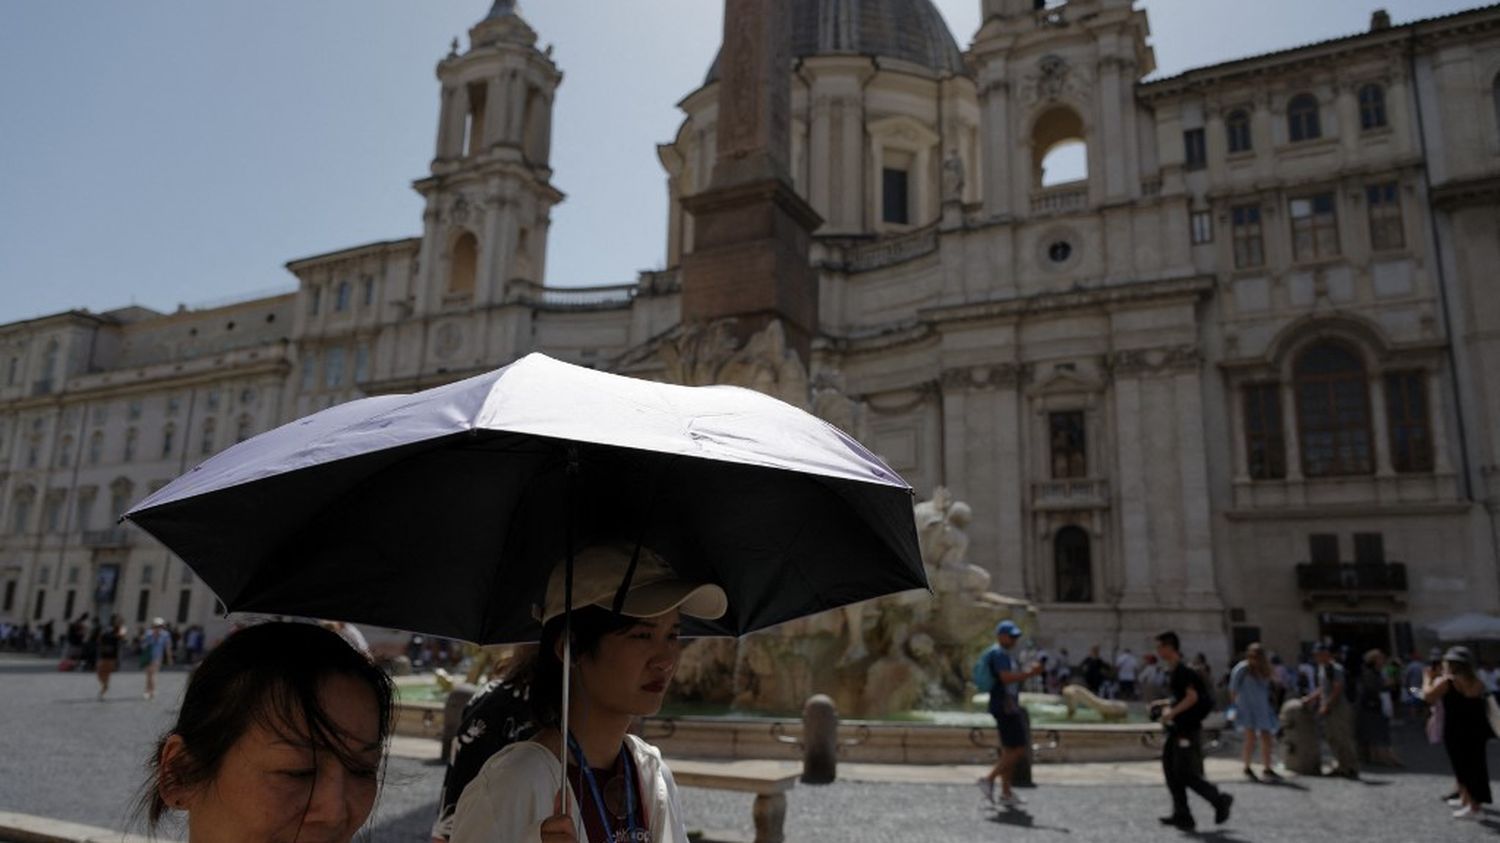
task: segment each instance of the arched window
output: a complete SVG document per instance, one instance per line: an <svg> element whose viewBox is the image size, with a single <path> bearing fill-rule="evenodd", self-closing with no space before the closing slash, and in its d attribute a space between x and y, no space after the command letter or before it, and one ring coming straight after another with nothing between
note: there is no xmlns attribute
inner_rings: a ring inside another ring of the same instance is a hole
<svg viewBox="0 0 1500 843"><path fill-rule="evenodd" d="M1082 120L1071 108L1055 107L1040 115L1033 129L1032 144L1035 185L1047 187L1086 180L1088 175L1087 148Z"/></svg>
<svg viewBox="0 0 1500 843"><path fill-rule="evenodd" d="M1316 139L1321 137L1318 100L1312 95L1305 93L1293 97L1288 104L1287 113L1289 139L1294 142Z"/></svg>
<svg viewBox="0 0 1500 843"><path fill-rule="evenodd" d="M472 233L463 232L454 243L451 252L450 271L448 293L455 295L473 295L477 268L477 241Z"/></svg>
<svg viewBox="0 0 1500 843"><path fill-rule="evenodd" d="M1063 603L1092 603L1092 572L1089 536L1084 529L1074 526L1067 526L1058 530L1054 536L1053 543L1056 578L1056 601Z"/></svg>
<svg viewBox="0 0 1500 843"><path fill-rule="evenodd" d="M1324 341L1314 344L1298 357L1294 369L1300 448L1304 476L1314 477L1368 474L1372 472L1372 443L1367 379L1363 362L1353 349L1341 343Z"/></svg>
<svg viewBox="0 0 1500 843"><path fill-rule="evenodd" d="M1230 112L1226 117L1225 122L1228 144L1228 150L1231 154L1250 151L1253 147L1252 143L1250 119L1249 113L1243 109L1238 109Z"/></svg>
<svg viewBox="0 0 1500 843"><path fill-rule="evenodd" d="M1361 87L1358 92L1358 98L1360 113L1361 130L1368 130L1385 127L1387 123L1384 88L1379 84L1371 83Z"/></svg>

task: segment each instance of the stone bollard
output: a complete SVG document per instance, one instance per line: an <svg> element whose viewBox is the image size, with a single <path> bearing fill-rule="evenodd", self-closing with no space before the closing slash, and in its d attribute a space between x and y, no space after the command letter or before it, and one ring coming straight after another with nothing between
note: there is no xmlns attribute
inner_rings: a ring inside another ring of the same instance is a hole
<svg viewBox="0 0 1500 843"><path fill-rule="evenodd" d="M445 701L440 753L441 761L446 765L451 761L451 747L461 725L464 709L478 690L477 686L459 683L448 694Z"/></svg>
<svg viewBox="0 0 1500 843"><path fill-rule="evenodd" d="M1286 701L1280 710L1281 736L1281 754L1287 770L1302 775L1319 775L1321 770L1321 758L1317 724L1314 712L1303 705L1301 699L1293 698Z"/></svg>
<svg viewBox="0 0 1500 843"><path fill-rule="evenodd" d="M800 781L807 784L826 784L834 782L836 777L839 720L835 705L829 695L817 694L808 699L803 708L803 729L802 740L804 755L804 770Z"/></svg>

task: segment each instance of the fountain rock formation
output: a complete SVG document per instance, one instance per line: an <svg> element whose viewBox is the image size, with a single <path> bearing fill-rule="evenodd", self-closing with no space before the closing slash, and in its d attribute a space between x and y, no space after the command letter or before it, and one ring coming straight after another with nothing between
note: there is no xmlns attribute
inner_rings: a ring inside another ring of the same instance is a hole
<svg viewBox="0 0 1500 843"><path fill-rule="evenodd" d="M914 508L922 557L934 592L910 591L785 624L738 641L702 640L685 648L673 691L678 700L730 705L740 711L788 715L796 713L812 693L828 694L846 717L877 717L908 710L961 707L970 698L969 673L974 657L991 642L996 622L1009 617L1028 629L1034 627L1034 609L1028 603L989 592L990 573L966 561L971 508L941 487Z"/></svg>

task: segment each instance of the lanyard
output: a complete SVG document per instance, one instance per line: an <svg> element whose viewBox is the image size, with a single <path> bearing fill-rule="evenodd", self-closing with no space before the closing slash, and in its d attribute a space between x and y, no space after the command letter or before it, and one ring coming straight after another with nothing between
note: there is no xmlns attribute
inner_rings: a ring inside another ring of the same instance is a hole
<svg viewBox="0 0 1500 843"><path fill-rule="evenodd" d="M568 736L568 742L583 780L588 784L605 833L613 838L613 823L596 780L578 743L570 732ZM626 813L628 840L635 842L637 829L633 767L630 755L622 744L620 751L620 757L622 761L626 800Z"/></svg>

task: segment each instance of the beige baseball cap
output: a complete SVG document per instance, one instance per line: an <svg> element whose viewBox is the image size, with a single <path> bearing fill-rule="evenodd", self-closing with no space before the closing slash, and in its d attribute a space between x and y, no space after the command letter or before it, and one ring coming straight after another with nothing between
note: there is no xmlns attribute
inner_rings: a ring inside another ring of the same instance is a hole
<svg viewBox="0 0 1500 843"><path fill-rule="evenodd" d="M675 608L687 616L708 620L721 618L727 612L727 596L719 585L689 582L680 578L662 558L648 548L640 547L637 565L620 613L629 617L645 618L657 616ZM573 608L594 606L610 609L636 550L633 545L601 544L586 548L574 555ZM564 613L565 563L560 561L553 569L547 588L545 606L540 615L543 624Z"/></svg>

